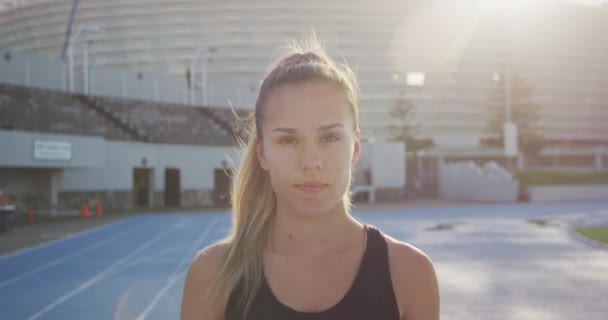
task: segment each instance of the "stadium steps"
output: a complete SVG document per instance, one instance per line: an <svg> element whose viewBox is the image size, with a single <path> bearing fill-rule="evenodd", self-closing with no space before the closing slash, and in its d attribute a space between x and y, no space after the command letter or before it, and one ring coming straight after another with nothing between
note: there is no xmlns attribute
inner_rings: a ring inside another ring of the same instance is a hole
<svg viewBox="0 0 608 320"><path fill-rule="evenodd" d="M94 99L88 97L84 95L77 94L73 95L86 106L97 112L97 113L113 123L126 133L130 135L135 141L149 142L147 135L136 128L127 120L111 110L111 109L102 105L102 103Z"/></svg>
<svg viewBox="0 0 608 320"><path fill-rule="evenodd" d="M214 124L218 125L224 132L233 136L235 135L235 131L233 126L227 121L218 116L212 111L208 108L204 107L196 107L197 110L201 113L207 118L211 120Z"/></svg>
<svg viewBox="0 0 608 320"><path fill-rule="evenodd" d="M227 133L233 138L238 138L242 140L246 138L247 121L242 121L249 116L249 112L245 110L239 109L209 108L197 108L207 117L209 118L221 127Z"/></svg>

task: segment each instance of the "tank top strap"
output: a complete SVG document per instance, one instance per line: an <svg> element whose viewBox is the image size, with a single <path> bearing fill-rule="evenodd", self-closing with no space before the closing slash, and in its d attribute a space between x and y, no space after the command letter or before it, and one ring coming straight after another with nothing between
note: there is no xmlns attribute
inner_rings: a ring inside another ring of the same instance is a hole
<svg viewBox="0 0 608 320"><path fill-rule="evenodd" d="M384 234L379 229L372 225L367 225L367 243L365 256L361 266L360 275L352 288L353 302L362 303L370 298L374 300L374 304L378 306L392 315L386 318L398 317L399 313L392 283L389 264L388 247Z"/></svg>

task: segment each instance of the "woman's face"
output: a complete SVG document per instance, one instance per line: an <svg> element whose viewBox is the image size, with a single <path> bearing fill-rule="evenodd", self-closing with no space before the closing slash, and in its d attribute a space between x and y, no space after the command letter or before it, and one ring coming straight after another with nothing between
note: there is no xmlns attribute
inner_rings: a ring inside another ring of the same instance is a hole
<svg viewBox="0 0 608 320"><path fill-rule="evenodd" d="M351 168L359 158L360 147L359 134L353 131L353 118L344 92L335 85L322 82L305 82L307 83L285 85L273 90L264 107L262 130L264 139L256 141L256 151L262 168L269 172L272 185L277 197L277 204L280 210L287 209L295 213L310 215L326 213L341 204L342 199L350 183Z"/></svg>

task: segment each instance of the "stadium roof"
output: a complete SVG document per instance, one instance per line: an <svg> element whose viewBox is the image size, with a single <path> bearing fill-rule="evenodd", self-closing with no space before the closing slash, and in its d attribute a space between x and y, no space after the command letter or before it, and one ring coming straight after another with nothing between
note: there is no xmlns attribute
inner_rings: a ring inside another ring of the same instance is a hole
<svg viewBox="0 0 608 320"><path fill-rule="evenodd" d="M16 8L30 2L39 1L40 3L40 0L0 0L0 12Z"/></svg>
<svg viewBox="0 0 608 320"><path fill-rule="evenodd" d="M19 7L32 2L44 2L50 0L0 0L0 12L5 11ZM608 0L556 0L559 1L568 2L586 6L601 7L608 8ZM506 0L490 0L493 1L508 1ZM533 1L548 1L546 0L530 0ZM63 1L69 1L65 0Z"/></svg>

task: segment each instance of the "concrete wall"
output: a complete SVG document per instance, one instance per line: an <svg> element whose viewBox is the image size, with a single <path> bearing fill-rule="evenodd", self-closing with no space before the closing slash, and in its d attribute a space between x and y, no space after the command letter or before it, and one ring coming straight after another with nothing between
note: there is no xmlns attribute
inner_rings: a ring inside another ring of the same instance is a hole
<svg viewBox="0 0 608 320"><path fill-rule="evenodd" d="M236 159L236 149L232 147L154 144L129 142L107 141L101 138L16 131L0 131L0 189L14 196L21 205L43 204L45 211L51 206L59 205L63 208L78 208L83 202L101 199L108 209L130 209L133 205L133 168L146 168L152 171L150 197L150 206L163 207L165 168L176 168L180 170L180 182L181 204L185 206L200 206L213 205L214 169L223 167L223 163L230 165L230 159ZM69 158L60 160L34 159L34 141L48 141L70 146Z"/></svg>
<svg viewBox="0 0 608 320"><path fill-rule="evenodd" d="M19 210L24 210L24 207L40 205L48 208L50 203L57 204L58 202L57 181L61 174L61 169L52 169L30 168L28 169L0 168L0 190L11 195L12 199L17 205Z"/></svg>
<svg viewBox="0 0 608 320"><path fill-rule="evenodd" d="M238 150L233 147L226 147L144 143L115 141L107 141L101 138L37 133L17 131L0 131L0 147L3 151L0 157L0 178L9 184L11 193L40 195L53 204L68 208L77 208L85 201L94 201L100 198L108 209L130 209L133 205L133 169L138 168L146 168L151 170L150 206L162 207L165 181L165 168L176 168L180 170L180 178L181 202L183 206L213 205L214 170L227 164L230 168L238 165L239 157ZM371 170L373 187L388 198L399 196L405 185L405 151L402 144L398 143L363 144L358 171ZM37 139L48 141L69 142L71 146L71 159L59 161L38 161L33 158L33 142Z"/></svg>
<svg viewBox="0 0 608 320"><path fill-rule="evenodd" d="M197 104L201 104L204 100L209 105L216 107L228 107L231 105L239 107L254 107L259 89L261 79L252 77L244 73L241 78L233 75L219 74L214 74L208 75L208 80L207 87L208 93L206 99L203 96L204 94L200 88L197 88L196 97Z"/></svg>
<svg viewBox="0 0 608 320"><path fill-rule="evenodd" d="M353 177L352 190L355 197L358 192L368 193L370 202L381 201L403 200L406 181L405 155L406 151L403 143L363 143L361 147L361 155L359 160L355 167L355 171ZM365 180L365 172L369 172L371 176L371 185L367 184Z"/></svg>
<svg viewBox="0 0 608 320"><path fill-rule="evenodd" d="M405 167L405 149L403 143L375 143L370 145L371 159L371 165L373 184L379 188L404 188L406 184Z"/></svg>
<svg viewBox="0 0 608 320"><path fill-rule="evenodd" d="M187 81L185 77L180 77L172 75L157 74L149 72L144 72L129 70L124 70L104 67L92 69L90 73L91 78L90 93L95 95L106 96L125 97L125 98L186 104L188 103L188 98Z"/></svg>
<svg viewBox="0 0 608 320"><path fill-rule="evenodd" d="M65 169L58 189L63 191L72 190L92 191L99 190L132 190L132 168L148 168L153 169L154 175L153 181L155 190L164 190L164 168L179 168L181 175L181 189L213 189L213 169L222 167L222 160L235 157L236 149L228 147L177 145L151 144L126 142L106 141L105 167L89 169Z"/></svg>
<svg viewBox="0 0 608 320"><path fill-rule="evenodd" d="M135 70L129 70L107 67L90 67L89 72L89 93L93 95L112 96L184 104L188 104L188 97L187 80L185 76L146 72ZM16 52L6 49L0 49L0 83L6 83L44 88L55 90L69 90L69 84L66 63L60 60L56 60L30 53ZM74 71L74 93L84 93L84 74L80 60L76 59ZM225 97L224 102L229 99Z"/></svg>
<svg viewBox="0 0 608 320"><path fill-rule="evenodd" d="M23 169L17 170L4 168L0 170L0 190L12 194L23 193L28 194L45 193L48 186L48 177L50 173L49 170L37 169Z"/></svg>
<svg viewBox="0 0 608 320"><path fill-rule="evenodd" d="M566 186L538 186L528 187L529 202L569 201L574 200L608 200L608 185L568 185Z"/></svg>
<svg viewBox="0 0 608 320"><path fill-rule="evenodd" d="M65 169L57 184L59 192L60 202L69 207L74 207L85 201L90 201L94 199L101 199L106 207L113 210L128 209L133 206L133 168L146 168L152 171L151 183L152 187L149 194L151 207L164 207L165 168L176 168L180 170L180 195L182 207L207 206L213 206L214 169L222 167L222 161L235 157L236 149L231 147L153 144L126 142L106 141L105 167L101 168L81 169Z"/></svg>
<svg viewBox="0 0 608 320"><path fill-rule="evenodd" d="M65 83L65 68L63 63L58 60L52 60L45 57L30 53L20 52L18 53L10 50L0 49L0 82L18 85L32 86L57 90L62 90L66 88Z"/></svg>
<svg viewBox="0 0 608 320"><path fill-rule="evenodd" d="M405 178L405 150L402 143L362 143L361 148L361 155L355 167L355 171L353 175L353 185L361 185L365 184L364 177L366 171L370 171L371 175L372 183L375 187L382 188L404 188L406 183Z"/></svg>
<svg viewBox="0 0 608 320"><path fill-rule="evenodd" d="M0 155L0 167L37 168L100 168L104 166L105 151L105 140L102 138L57 134L50 134L11 130L0 130L0 149L2 152ZM47 158L35 158L35 153L34 146L36 141L56 143L69 145L71 150L69 159L54 160Z"/></svg>
<svg viewBox="0 0 608 320"><path fill-rule="evenodd" d="M462 162L445 164L440 165L439 182L439 194L441 198L456 200L489 201L498 201L513 202L517 201L518 189L519 184L511 176L509 172L493 163L487 163L481 167L470 161L466 162Z"/></svg>

